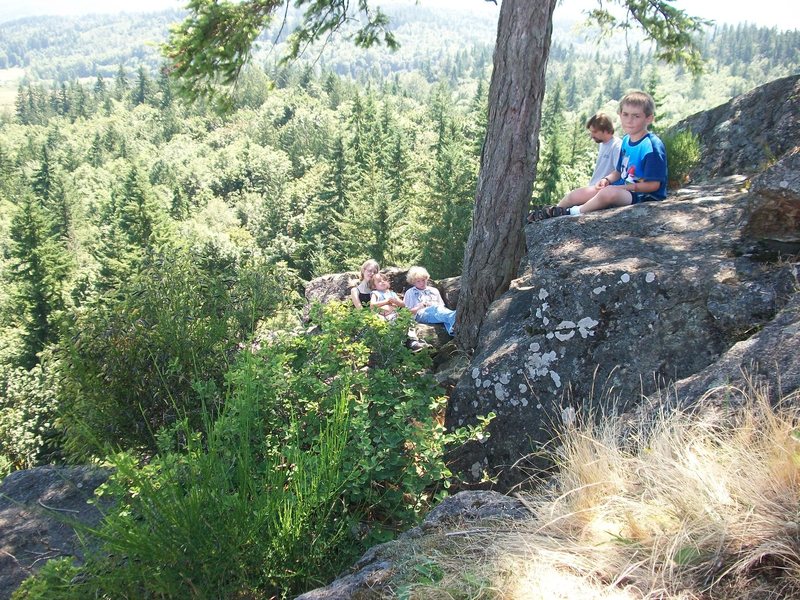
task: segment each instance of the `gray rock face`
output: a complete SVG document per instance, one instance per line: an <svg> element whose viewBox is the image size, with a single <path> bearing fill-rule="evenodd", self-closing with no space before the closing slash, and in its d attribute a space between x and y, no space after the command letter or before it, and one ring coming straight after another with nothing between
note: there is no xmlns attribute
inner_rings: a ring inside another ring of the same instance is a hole
<svg viewBox="0 0 800 600"><path fill-rule="evenodd" d="M310 303L315 301L323 304L335 300L344 300L348 298L351 288L359 283L360 275L356 272L347 272L320 276L310 281L305 288L305 299ZM409 286L406 280L407 270L394 267L389 267L380 271L389 277L391 289L402 296ZM442 281L447 284L447 289L457 296L458 285L452 281L459 278L451 278ZM448 306L453 307L448 300L445 289L435 282L431 281L432 285L439 288L443 298Z"/></svg>
<svg viewBox="0 0 800 600"><path fill-rule="evenodd" d="M689 129L700 138L703 159L692 174L693 179L739 174L749 175L760 171L795 147L800 139L800 126L797 116L800 112L800 76L794 75L768 83L711 110L693 115L678 123L673 130Z"/></svg>
<svg viewBox="0 0 800 600"><path fill-rule="evenodd" d="M0 481L0 600L6 600L21 582L41 567L48 559L69 556L82 557L81 549L72 527L68 525L65 519L75 519L86 524L97 524L101 515L95 506L87 504L87 499L91 498L96 487L107 479L108 471L91 467L61 467L46 466L12 473Z"/></svg>
<svg viewBox="0 0 800 600"><path fill-rule="evenodd" d="M529 225L526 230L531 277L515 281L515 286L492 306L481 333L477 353L452 394L446 421L450 427L473 422L477 416L493 411L498 415L490 428L491 437L482 444L475 443L455 453L456 469L478 480L485 475L496 477L499 488L505 490L548 462L538 458L524 458L551 442L563 423L571 421L579 411L623 412L660 388L703 371L738 342L752 336L786 305L796 286L794 267L786 261L764 262L758 251L760 240L747 236L748 225L766 201L762 195L742 191L742 179L731 178L688 189L667 201L605 211L577 218L563 217Z"/></svg>
<svg viewBox="0 0 800 600"><path fill-rule="evenodd" d="M800 146L786 155L772 167L752 179L750 189L757 205L747 226L746 234L750 237L760 240L764 246L788 253L797 253L800 249L800 198L797 193L800 188Z"/></svg>
<svg viewBox="0 0 800 600"><path fill-rule="evenodd" d="M494 519L527 519L531 515L521 502L495 492L487 491L459 492L444 500L428 514L422 524L401 535L398 540L373 547L351 568L351 572L342 576L327 586L303 594L296 600L327 600L376 599L389 597L388 588L397 572L397 564L407 557L405 550L407 540L461 527L468 523L484 522Z"/></svg>
<svg viewBox="0 0 800 600"><path fill-rule="evenodd" d="M700 397L705 396L705 402L733 404L743 402L743 396L730 394L733 388L747 392L758 390L766 394L771 402L776 402L790 393L800 390L800 370L798 366L798 350L800 346L800 295L796 294L772 321L750 338L736 343L709 367L676 383L674 390L669 390L668 397L662 400L685 406L692 406Z"/></svg>

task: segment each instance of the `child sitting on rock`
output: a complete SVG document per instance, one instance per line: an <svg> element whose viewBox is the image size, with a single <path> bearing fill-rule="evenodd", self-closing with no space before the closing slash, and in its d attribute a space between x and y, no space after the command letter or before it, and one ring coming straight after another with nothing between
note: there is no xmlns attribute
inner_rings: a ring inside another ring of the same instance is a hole
<svg viewBox="0 0 800 600"><path fill-rule="evenodd" d="M372 277L371 284L373 291L371 292L370 307L377 310L380 315L389 322L397 318L397 308L405 306L395 292L389 289L390 283L389 279L385 274L377 273Z"/></svg>
<svg viewBox="0 0 800 600"><path fill-rule="evenodd" d="M428 285L429 273L422 267L414 266L408 271L407 280L413 286L404 293L404 305L413 313L416 321L425 324L443 324L448 334L452 336L457 312L446 307L438 290L434 287Z"/></svg>

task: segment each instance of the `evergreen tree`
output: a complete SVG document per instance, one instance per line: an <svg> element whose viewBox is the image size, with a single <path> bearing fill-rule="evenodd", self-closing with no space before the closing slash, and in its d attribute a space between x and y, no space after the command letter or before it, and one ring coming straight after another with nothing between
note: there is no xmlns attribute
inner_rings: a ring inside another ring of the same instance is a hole
<svg viewBox="0 0 800 600"><path fill-rule="evenodd" d="M345 267L344 237L341 229L349 195L353 185L352 157L344 142L343 137L340 135L335 138L328 163L328 173L321 191L311 203L306 213L306 224L301 237L301 277L308 278L325 273L340 271Z"/></svg>
<svg viewBox="0 0 800 600"><path fill-rule="evenodd" d="M166 240L164 233L164 221L162 211L155 202L148 184L138 168L134 164L129 170L124 180L112 197L112 204L105 235L103 236L98 259L101 265L100 273L102 280L99 284L101 291L118 288L121 283L128 280L132 274L140 270L146 257L160 244Z"/></svg>
<svg viewBox="0 0 800 600"><path fill-rule="evenodd" d="M48 220L37 199L28 193L23 193L17 212L11 222L10 233L12 242L10 246L11 266L9 277L16 285L16 294L13 300L13 312L24 332L22 346L18 353L18 365L30 370L38 361L37 354L48 344L57 340L57 320L63 307L62 293L63 281L68 269L68 259L57 242L50 237Z"/></svg>
<svg viewBox="0 0 800 600"><path fill-rule="evenodd" d="M542 116L542 133L544 150L537 167L537 179L535 189L535 205L551 205L556 203L561 199L560 188L561 175L564 159L560 136L565 124L562 101L562 89L558 81L547 96Z"/></svg>
<svg viewBox="0 0 800 600"><path fill-rule="evenodd" d="M128 81L126 72L123 65L119 64L117 72L115 76L114 85L114 97L118 100L122 100L128 92Z"/></svg>
<svg viewBox="0 0 800 600"><path fill-rule="evenodd" d="M140 105L150 101L152 84L148 75L143 65L140 66L137 72L137 77L132 94L132 101L134 106Z"/></svg>

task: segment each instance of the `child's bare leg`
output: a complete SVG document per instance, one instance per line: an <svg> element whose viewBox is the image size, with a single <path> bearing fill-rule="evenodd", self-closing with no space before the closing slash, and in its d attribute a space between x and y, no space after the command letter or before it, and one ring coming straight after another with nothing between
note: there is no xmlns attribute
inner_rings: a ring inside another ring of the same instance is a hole
<svg viewBox="0 0 800 600"><path fill-rule="evenodd" d="M579 188L572 191L566 195L564 197L558 204L559 207L568 208L584 204L598 193L598 190L593 186L586 186L588 187Z"/></svg>
<svg viewBox="0 0 800 600"><path fill-rule="evenodd" d="M631 193L626 190L621 186L608 186L598 191L593 197L583 203L580 208L581 215L591 212L611 207L629 206L632 202L632 198Z"/></svg>

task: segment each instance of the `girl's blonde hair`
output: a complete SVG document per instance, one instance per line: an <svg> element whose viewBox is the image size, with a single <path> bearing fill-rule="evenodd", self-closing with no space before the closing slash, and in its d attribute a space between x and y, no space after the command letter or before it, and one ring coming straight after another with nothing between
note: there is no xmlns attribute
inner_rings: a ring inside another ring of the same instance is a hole
<svg viewBox="0 0 800 600"><path fill-rule="evenodd" d="M378 282L387 281L388 283L389 279L385 274L379 272L374 275L373 276L371 280L371 286L374 288Z"/></svg>
<svg viewBox="0 0 800 600"><path fill-rule="evenodd" d="M376 270L376 272L380 270L380 267L377 261L373 259L369 259L363 263L360 268L361 278L363 281L366 269L371 267Z"/></svg>
<svg viewBox="0 0 800 600"><path fill-rule="evenodd" d="M428 272L425 268L418 266L412 266L409 270L407 274L407 282L411 284L420 279L430 279L430 276Z"/></svg>

